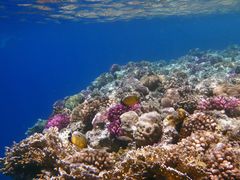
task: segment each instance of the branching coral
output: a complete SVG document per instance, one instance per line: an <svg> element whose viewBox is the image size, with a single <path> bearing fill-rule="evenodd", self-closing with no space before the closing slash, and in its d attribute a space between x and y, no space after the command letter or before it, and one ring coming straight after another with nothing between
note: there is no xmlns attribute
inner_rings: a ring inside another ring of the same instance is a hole
<svg viewBox="0 0 240 180"><path fill-rule="evenodd" d="M236 108L239 104L240 106L240 100L238 98L232 97L218 96L216 96L212 98L202 99L200 100L198 104L198 108L201 110L215 110L213 109L220 110L230 110Z"/></svg>
<svg viewBox="0 0 240 180"><path fill-rule="evenodd" d="M230 143L226 142L223 141L218 143L206 152L206 155L203 160L207 165L207 172L211 174L209 179L240 179L240 168L239 170L240 164L240 147L238 143L234 142Z"/></svg>
<svg viewBox="0 0 240 180"><path fill-rule="evenodd" d="M111 169L114 163L113 155L103 150L86 149L76 153L74 155L66 157L65 159L61 160L61 165L58 169L58 173L55 174L50 176L48 172L49 171L42 171L42 173L38 175L39 178L39 176L45 179L79 179L94 180L98 180L102 179L101 174L105 171Z"/></svg>
<svg viewBox="0 0 240 180"><path fill-rule="evenodd" d="M208 173L206 168L207 164L204 160L204 158L210 150L212 146L211 144L215 145L221 141L223 137L219 134L205 131L199 131L194 133L189 137L174 145L166 147L156 146L146 146L142 148L135 150L129 151L120 158L123 160L116 162L116 163L113 169L109 171L104 174L105 179L125 179L126 176L129 179L164 179L162 178L171 179L198 179L210 177Z"/></svg>
<svg viewBox="0 0 240 180"><path fill-rule="evenodd" d="M46 124L46 128L55 127L56 127L60 130L66 127L67 127L68 123L69 125L70 120L70 116L68 114L64 113L62 114L57 114L52 117L49 118Z"/></svg>
<svg viewBox="0 0 240 180"><path fill-rule="evenodd" d="M98 97L87 101L86 101L83 103L74 108L71 114L71 122L79 122L81 127L78 128L82 130L81 131L85 132L91 129L92 127L92 121L94 117L97 113L103 109L104 109L109 106L111 102L108 98L102 97L103 98Z"/></svg>
<svg viewBox="0 0 240 180"><path fill-rule="evenodd" d="M75 150L69 148L67 152L66 149L62 143L59 137L57 129L51 128L44 134L45 135L37 133L31 136L17 144L14 144L12 148L6 148L6 157L1 160L4 165L1 171L5 174L15 176L21 179L26 179L26 177L31 178L35 177L38 172L39 174L43 168L49 171L54 174L56 173L54 168L60 165L59 160L64 158L67 154Z"/></svg>
<svg viewBox="0 0 240 180"><path fill-rule="evenodd" d="M185 119L181 128L180 133L180 137L183 138L187 137L187 136L191 135L191 133L196 131L199 130L208 130L212 132L213 132L219 129L217 123L217 121L213 118L200 112L201 113L196 113L192 115Z"/></svg>
<svg viewBox="0 0 240 180"><path fill-rule="evenodd" d="M112 155L103 150L90 149L86 149L81 151L77 153L76 153L67 160L69 162L72 164L84 163L82 164L84 164L93 166L100 170L106 170L111 169L114 163L114 160Z"/></svg>
<svg viewBox="0 0 240 180"><path fill-rule="evenodd" d="M163 178L170 179L190 179L187 175L173 168L166 165L169 160L170 154L167 150L162 148L149 146L146 146L146 147L139 149L127 152L122 158L122 160L117 162L112 170L103 173L103 178L107 180L107 179L118 180L126 179L133 180L140 179L138 180L149 179L165 179Z"/></svg>
<svg viewBox="0 0 240 180"><path fill-rule="evenodd" d="M235 97L217 96L214 97L205 99L201 99L198 104L198 109L203 110L225 110L225 113L229 116L239 116L240 112L239 108L240 104L240 99Z"/></svg>

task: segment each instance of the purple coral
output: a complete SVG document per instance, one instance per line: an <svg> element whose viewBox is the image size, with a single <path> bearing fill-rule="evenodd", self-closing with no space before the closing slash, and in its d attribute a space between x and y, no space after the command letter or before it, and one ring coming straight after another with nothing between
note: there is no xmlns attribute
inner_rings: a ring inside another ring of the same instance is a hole
<svg viewBox="0 0 240 180"><path fill-rule="evenodd" d="M240 105L240 99L233 97L218 96L214 97L205 99L201 99L198 105L198 109L203 110L215 110L213 109L220 110L231 110L235 108L239 105Z"/></svg>
<svg viewBox="0 0 240 180"><path fill-rule="evenodd" d="M138 104L133 105L135 106L126 106L120 103L119 103L109 109L108 112L107 118L110 122L110 124L108 126L108 131L109 131L111 135L118 136L120 136L122 134L121 123L120 116L124 113L130 111L135 111L139 109L140 107L140 105Z"/></svg>
<svg viewBox="0 0 240 180"><path fill-rule="evenodd" d="M116 104L116 105L110 108L108 112L108 120L111 122L113 122L117 120L118 119L120 119L120 116L124 113L128 111L129 111L130 108L129 107L122 104Z"/></svg>
<svg viewBox="0 0 240 180"><path fill-rule="evenodd" d="M122 135L121 123L120 119L118 119L112 122L108 125L108 131L109 131L111 135L118 136Z"/></svg>
<svg viewBox="0 0 240 180"><path fill-rule="evenodd" d="M62 114L57 114L52 117L48 119L48 121L46 125L46 128L55 127L56 127L60 130L64 128L69 124L70 120L70 116L68 114L64 113Z"/></svg>

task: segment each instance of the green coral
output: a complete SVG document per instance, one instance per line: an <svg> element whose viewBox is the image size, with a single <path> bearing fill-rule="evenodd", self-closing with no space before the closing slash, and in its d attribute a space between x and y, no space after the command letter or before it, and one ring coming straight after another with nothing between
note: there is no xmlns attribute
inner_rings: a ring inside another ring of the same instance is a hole
<svg viewBox="0 0 240 180"><path fill-rule="evenodd" d="M75 95L74 95L67 98L65 102L65 108L72 110L79 104L83 102L84 100L84 98L82 94L80 93Z"/></svg>

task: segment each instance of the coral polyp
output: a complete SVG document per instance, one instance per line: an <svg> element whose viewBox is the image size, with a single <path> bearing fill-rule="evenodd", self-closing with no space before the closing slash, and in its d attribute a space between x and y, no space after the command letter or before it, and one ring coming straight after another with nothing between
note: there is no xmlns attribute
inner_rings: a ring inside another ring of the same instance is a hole
<svg viewBox="0 0 240 180"><path fill-rule="evenodd" d="M54 105L52 114L47 121L40 120L34 127L30 129L27 138L6 149L5 157L0 159L1 172L17 179L78 179L101 180L118 180L171 179L178 180L182 179L192 180L240 179L240 99L239 91L240 87L239 60L240 48L229 49L222 51L193 51L168 65L161 62L145 62L129 63L125 66L113 65L108 73L103 74L98 78L86 89L77 94L58 101ZM234 73L234 79L229 75L229 71L235 64Z"/></svg>

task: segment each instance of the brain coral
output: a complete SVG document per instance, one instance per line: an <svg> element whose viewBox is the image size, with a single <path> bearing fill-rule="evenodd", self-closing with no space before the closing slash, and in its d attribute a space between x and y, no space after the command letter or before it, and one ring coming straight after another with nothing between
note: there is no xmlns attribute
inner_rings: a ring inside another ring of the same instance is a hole
<svg viewBox="0 0 240 180"><path fill-rule="evenodd" d="M123 132L122 136L123 136L130 139L131 140L133 140L133 132L136 127L137 126L135 126L138 121L138 117L139 118L137 113L133 111L129 111L129 112L124 113L120 116L121 124L122 134Z"/></svg>
<svg viewBox="0 0 240 180"><path fill-rule="evenodd" d="M154 91L159 87L161 87L162 82L161 84L162 79L157 75L151 75L147 76L143 76L140 81L143 85L147 87L150 91Z"/></svg>
<svg viewBox="0 0 240 180"><path fill-rule="evenodd" d="M162 129L161 116L156 112L148 112L150 113L146 113L140 116L139 120L136 124L136 129L133 134L134 139L136 142L137 146L143 146L152 144L157 142L161 139L162 133Z"/></svg>

